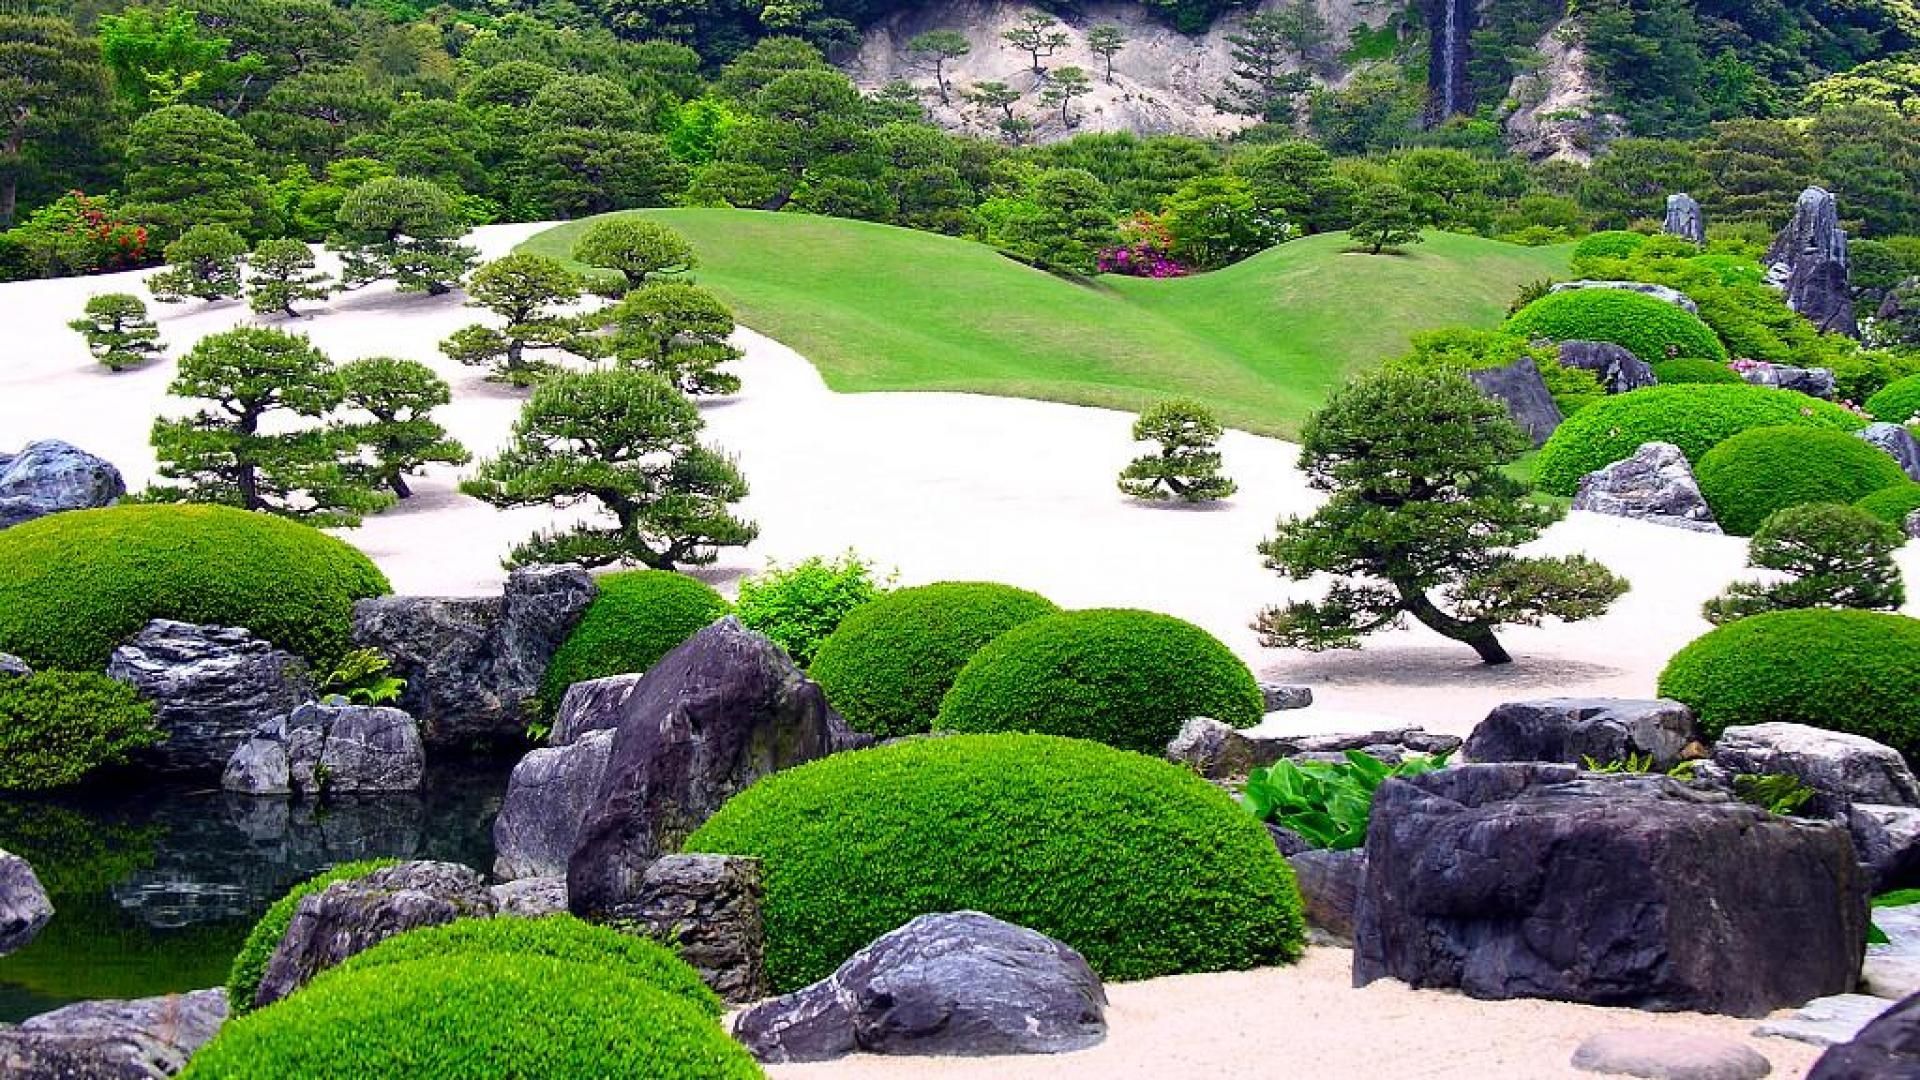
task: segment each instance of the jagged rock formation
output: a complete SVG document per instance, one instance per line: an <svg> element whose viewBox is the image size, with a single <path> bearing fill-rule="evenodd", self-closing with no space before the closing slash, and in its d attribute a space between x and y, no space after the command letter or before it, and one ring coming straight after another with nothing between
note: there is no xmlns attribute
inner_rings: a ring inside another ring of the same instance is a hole
<svg viewBox="0 0 1920 1080"><path fill-rule="evenodd" d="M1564 419L1534 360L1528 356L1504 367L1468 371L1468 378L1483 394L1502 403L1515 423L1525 431L1535 448L1542 446Z"/></svg>
<svg viewBox="0 0 1920 1080"><path fill-rule="evenodd" d="M1627 517L1694 531L1713 533L1721 532L1697 484L1691 468L1680 449L1672 444L1656 442L1642 445L1632 457L1614 463L1582 478L1572 509L1616 516Z"/></svg>
<svg viewBox="0 0 1920 1080"><path fill-rule="evenodd" d="M127 491L121 474L111 463L60 440L45 440L29 443L19 454L0 454L0 530L52 513L114 505Z"/></svg>
<svg viewBox="0 0 1920 1080"><path fill-rule="evenodd" d="M1586 164L1609 143L1627 133L1621 117L1601 111L1603 92L1597 77L1590 69L1586 49L1573 27L1565 20L1547 29L1534 48L1543 60L1540 69L1517 76L1510 86L1502 120L1509 146L1517 153L1535 160L1562 160Z"/></svg>
<svg viewBox="0 0 1920 1080"><path fill-rule="evenodd" d="M106 674L129 684L154 703L157 723L168 734L166 741L138 753L137 760L159 771L221 774L235 751L259 729L292 711L309 697L309 674L305 662L240 628L214 627L154 619L129 642L114 649Z"/></svg>
<svg viewBox="0 0 1920 1080"><path fill-rule="evenodd" d="M1768 281L1786 292L1788 306L1824 331L1859 336L1851 292L1847 233L1840 227L1837 201L1832 194L1817 186L1806 189L1799 198L1792 220L1778 235L1767 253Z"/></svg>
<svg viewBox="0 0 1920 1080"><path fill-rule="evenodd" d="M1437 124L1458 115L1473 113L1475 107L1468 70L1471 56L1471 36L1477 25L1478 7L1476 0L1427 0L1426 9L1431 42L1429 68L1429 121Z"/></svg>
<svg viewBox="0 0 1920 1080"><path fill-rule="evenodd" d="M1705 216L1701 205L1690 194L1678 193L1669 196L1662 230L1667 234L1676 236L1702 246L1706 245L1707 233Z"/></svg>

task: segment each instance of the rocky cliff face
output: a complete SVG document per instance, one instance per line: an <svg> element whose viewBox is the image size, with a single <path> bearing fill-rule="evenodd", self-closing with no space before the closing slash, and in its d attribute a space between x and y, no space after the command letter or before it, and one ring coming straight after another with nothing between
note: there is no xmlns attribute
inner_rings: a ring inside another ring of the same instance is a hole
<svg viewBox="0 0 1920 1080"><path fill-rule="evenodd" d="M1501 113L1509 144L1518 152L1536 160L1564 160L1586 164L1609 143L1625 134L1624 120L1601 110L1602 87L1589 65L1586 50L1575 23L1566 19L1547 30L1535 48L1543 60L1538 70L1515 77Z"/></svg>

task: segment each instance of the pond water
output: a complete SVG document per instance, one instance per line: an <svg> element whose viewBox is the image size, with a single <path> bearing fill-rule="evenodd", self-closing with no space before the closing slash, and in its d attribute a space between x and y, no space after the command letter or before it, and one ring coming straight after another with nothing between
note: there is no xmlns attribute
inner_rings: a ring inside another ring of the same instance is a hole
<svg viewBox="0 0 1920 1080"><path fill-rule="evenodd" d="M93 784L86 795L0 799L0 848L28 858L52 899L56 913L32 944L0 960L0 1023L13 1022L78 1000L142 997L223 985L233 957L256 919L294 884L336 863L366 858L433 859L465 863L486 873L493 863L492 826L512 763L446 763L429 767L422 792L335 800L323 805L235 795L205 784L152 786Z"/></svg>

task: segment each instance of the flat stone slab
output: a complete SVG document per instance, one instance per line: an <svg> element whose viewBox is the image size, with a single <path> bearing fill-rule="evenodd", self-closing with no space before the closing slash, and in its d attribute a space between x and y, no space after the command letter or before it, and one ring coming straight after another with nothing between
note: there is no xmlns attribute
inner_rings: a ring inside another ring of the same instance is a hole
<svg viewBox="0 0 1920 1080"><path fill-rule="evenodd" d="M1786 1019L1763 1022L1752 1030L1755 1036L1785 1038L1823 1047L1848 1042L1855 1038L1863 1028L1894 1004L1886 999L1864 994L1845 994L1814 999Z"/></svg>
<svg viewBox="0 0 1920 1080"><path fill-rule="evenodd" d="M1872 911L1873 921L1890 940L1885 944L1869 944L1862 974L1862 990L1871 996L1897 1001L1920 992L1920 905L1902 907L1878 908Z"/></svg>
<svg viewBox="0 0 1920 1080"><path fill-rule="evenodd" d="M1574 1068L1593 1073L1646 1078L1650 1080L1760 1080L1771 1073L1771 1064L1764 1056L1744 1044L1730 1040L1664 1030L1640 1029L1608 1031L1590 1037L1577 1048L1570 1062Z"/></svg>

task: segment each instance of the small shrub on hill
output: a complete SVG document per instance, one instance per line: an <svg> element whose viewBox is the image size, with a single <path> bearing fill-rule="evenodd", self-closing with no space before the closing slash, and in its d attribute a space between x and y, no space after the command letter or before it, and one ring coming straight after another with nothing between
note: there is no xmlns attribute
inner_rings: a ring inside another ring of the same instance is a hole
<svg viewBox="0 0 1920 1080"><path fill-rule="evenodd" d="M1920 414L1920 375L1911 375L1890 383L1866 399L1865 408L1876 420L1893 423L1906 424Z"/></svg>
<svg viewBox="0 0 1920 1080"><path fill-rule="evenodd" d="M851 551L832 562L816 556L790 566L774 566L742 581L735 610L742 624L765 635L783 648L803 668L810 664L822 643L832 635L849 613L882 595L887 585L874 579L872 567Z"/></svg>

